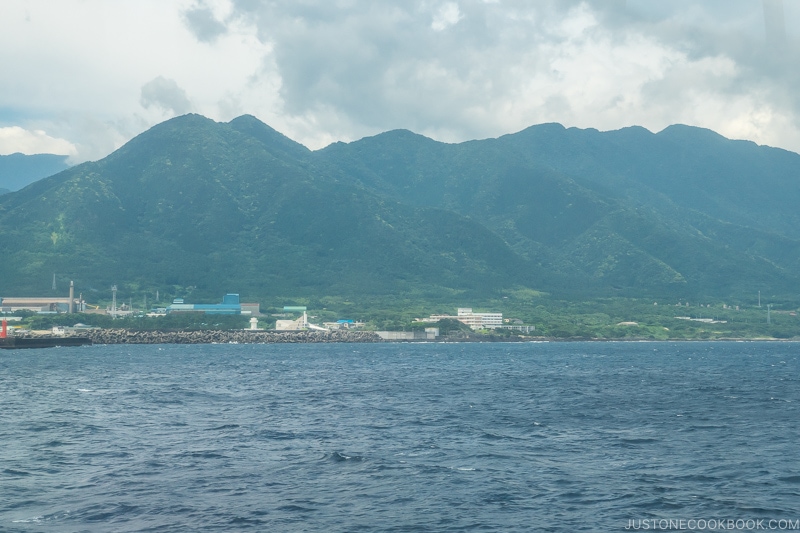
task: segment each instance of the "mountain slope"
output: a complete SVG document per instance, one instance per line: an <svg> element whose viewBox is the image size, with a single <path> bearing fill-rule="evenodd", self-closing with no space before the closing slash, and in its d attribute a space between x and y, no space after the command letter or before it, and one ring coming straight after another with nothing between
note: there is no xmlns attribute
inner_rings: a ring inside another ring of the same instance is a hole
<svg viewBox="0 0 800 533"><path fill-rule="evenodd" d="M709 130L675 124L654 135L640 126L605 133L592 130L566 129L558 125L533 126L519 133L499 138L500 142L534 162L632 199L647 203L660 196L683 208L699 211L713 218L794 238L800 238L800 213L794 207L800 199L800 155L780 149L757 145L748 141L731 141Z"/></svg>
<svg viewBox="0 0 800 533"><path fill-rule="evenodd" d="M0 243L4 250L17 250L0 268L0 291L31 290L54 272L68 273L84 286L98 287L123 282L142 288L193 287L210 296L227 290L259 295L376 294L418 290L438 292L453 290L492 291L517 279L529 279L533 271L496 236L478 223L448 211L409 206L385 200L359 187L346 185L312 170L300 157L308 153L246 118L222 125L194 114L158 125L99 162L81 165L0 199Z"/></svg>
<svg viewBox="0 0 800 533"><path fill-rule="evenodd" d="M389 132L346 145L339 143L322 150L317 156L326 164L375 192L410 204L440 207L477 218L504 238L519 254L547 268L584 276L627 293L720 294L755 291L764 286L791 292L797 279L798 243L795 202L800 200L800 155L726 139L705 130L677 126L655 135L639 127L604 134L593 130L573 130L549 123L496 139L448 145L403 132ZM757 218L757 213L770 210L770 217ZM724 176L727 187L719 185Z"/></svg>
<svg viewBox="0 0 800 533"><path fill-rule="evenodd" d="M0 294L37 292L49 286L53 271L88 290L119 284L133 291L179 294L192 290L210 299L228 290L259 298L380 296L388 301L396 295L426 299L483 297L521 288L545 291L566 299L616 294L691 299L709 296L743 298L760 290L795 297L800 286L800 236L797 232L800 155L727 139L705 130L676 126L655 135L639 127L604 133L546 124L496 139L446 145L401 129L312 152L249 115L221 124L197 115L186 115L153 127L101 161L79 165L0 198Z"/></svg>

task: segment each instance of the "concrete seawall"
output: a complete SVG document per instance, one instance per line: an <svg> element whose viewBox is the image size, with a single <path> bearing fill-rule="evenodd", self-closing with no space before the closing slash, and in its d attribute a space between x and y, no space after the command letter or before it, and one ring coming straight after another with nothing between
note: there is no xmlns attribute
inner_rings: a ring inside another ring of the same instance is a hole
<svg viewBox="0 0 800 533"><path fill-rule="evenodd" d="M379 336L372 332L348 331L334 331L326 332L308 331L286 332L241 330L237 331L218 331L214 330L165 332L157 331L134 331L122 329L98 329L81 332L80 336L89 337L94 344L210 344L217 343L222 344L237 343L241 344L280 343L365 343L384 342Z"/></svg>

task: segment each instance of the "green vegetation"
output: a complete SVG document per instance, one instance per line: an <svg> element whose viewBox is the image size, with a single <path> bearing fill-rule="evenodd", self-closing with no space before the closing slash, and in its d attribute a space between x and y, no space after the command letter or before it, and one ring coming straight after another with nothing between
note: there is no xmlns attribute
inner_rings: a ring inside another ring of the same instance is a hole
<svg viewBox="0 0 800 533"><path fill-rule="evenodd" d="M800 338L800 322L793 309L771 310L768 323L768 308L735 308L721 303L700 305L680 306L669 303L655 305L649 301L625 299L610 299L587 302L557 302L519 307L519 314L537 326L537 335L556 338L574 338L616 340L640 339L657 340L697 340L775 338L779 339Z"/></svg>
<svg viewBox="0 0 800 533"><path fill-rule="evenodd" d="M524 337L569 340L709 340L732 339L800 339L800 319L797 308L780 307L736 306L718 302L699 304L656 302L623 298L601 299L582 302L557 301L541 295L534 300L511 295L475 307L476 311L502 311L505 318L519 320L536 328ZM445 319L435 323L417 321L433 313L454 313L455 306L431 307L427 309L386 308L378 301L356 303L327 300L328 308L309 308L311 322L320 323L345 318L364 322L367 330L421 330L428 327L438 327L441 334L453 336L471 334L469 327L455 320ZM106 328L120 328L149 331L220 329L225 330L249 328L249 317L193 314L178 314L161 317L132 316L115 320L102 314L44 315L24 313L23 326L42 331L56 325L71 326L77 323ZM259 319L259 327L274 327L275 314L281 314L280 308L267 308ZM518 336L518 332L496 330L474 333L497 336Z"/></svg>
<svg viewBox="0 0 800 533"><path fill-rule="evenodd" d="M248 115L223 124L190 114L153 127L101 161L82 164L0 198L0 296L64 296L70 279L88 302L105 307L111 299L110 286L118 285L118 300L140 308L161 306L179 296L192 303L217 302L225 292L239 292L243 301L259 301L271 316L288 304L307 305L321 322L345 317L367 322L374 329L416 328L415 319L465 306L496 311L536 326L536 335L560 338L791 338L798 335L795 316L788 314L800 306L800 155L725 139L705 130L677 126L655 135L638 127L604 133L545 124L497 139L448 145L400 130L311 152ZM131 319L135 328L246 327L216 319ZM759 290L775 309L767 325L765 308L753 308ZM714 324L673 317L718 318ZM45 325L49 317L34 317L30 325ZM54 271L60 291L49 290Z"/></svg>

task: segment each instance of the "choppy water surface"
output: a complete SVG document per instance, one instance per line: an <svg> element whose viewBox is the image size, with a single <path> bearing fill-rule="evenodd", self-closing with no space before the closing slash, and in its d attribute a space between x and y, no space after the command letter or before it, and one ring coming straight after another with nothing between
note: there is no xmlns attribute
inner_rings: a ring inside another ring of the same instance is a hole
<svg viewBox="0 0 800 533"><path fill-rule="evenodd" d="M0 531L621 531L639 519L800 519L800 345L787 343L555 343L521 344L107 346L0 352Z"/></svg>

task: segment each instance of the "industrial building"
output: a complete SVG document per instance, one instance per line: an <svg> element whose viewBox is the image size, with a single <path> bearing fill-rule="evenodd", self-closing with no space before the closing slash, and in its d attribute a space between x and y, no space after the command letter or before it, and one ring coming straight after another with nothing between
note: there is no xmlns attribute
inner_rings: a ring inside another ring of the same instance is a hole
<svg viewBox="0 0 800 533"><path fill-rule="evenodd" d="M0 297L0 312L5 313L11 313L19 311L30 311L38 313L66 313L81 312L85 311L85 303L82 298L75 299L74 294L74 283L70 281L70 286L69 297L62 298L56 297Z"/></svg>
<svg viewBox="0 0 800 533"><path fill-rule="evenodd" d="M239 294L226 294L223 298L222 303L216 304L186 304L182 298L177 298L166 309L166 314L181 313L199 313L225 315L238 315L242 314L242 306L239 299ZM258 304L250 304L250 306Z"/></svg>
<svg viewBox="0 0 800 533"><path fill-rule="evenodd" d="M21 297L4 297L0 299L0 311L7 313L22 311L30 311L40 313L65 313L69 311L70 298L51 298Z"/></svg>
<svg viewBox="0 0 800 533"><path fill-rule="evenodd" d="M241 303L241 314L246 315L260 316L260 304L256 302L257 303Z"/></svg>
<svg viewBox="0 0 800 533"><path fill-rule="evenodd" d="M292 320L277 320L274 328L278 331L298 331L305 330L328 331L328 329L308 322L307 308L303 306L285 306L283 309L285 313L303 313L299 318Z"/></svg>

